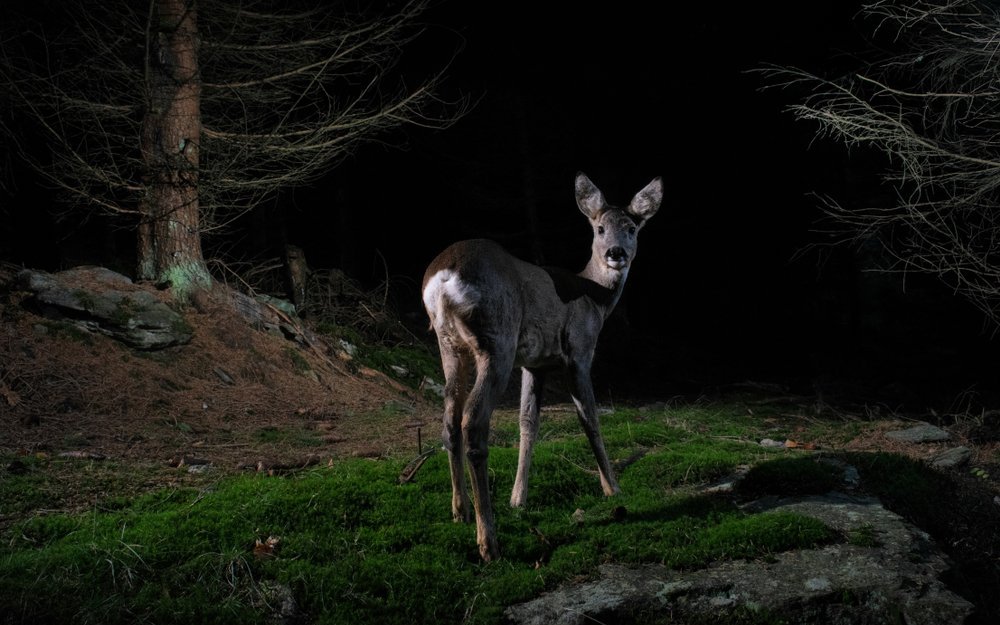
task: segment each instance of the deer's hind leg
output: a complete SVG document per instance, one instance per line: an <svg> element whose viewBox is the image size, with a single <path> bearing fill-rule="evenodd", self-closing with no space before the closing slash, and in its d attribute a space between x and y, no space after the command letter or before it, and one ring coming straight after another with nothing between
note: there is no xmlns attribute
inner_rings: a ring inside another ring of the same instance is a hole
<svg viewBox="0 0 1000 625"><path fill-rule="evenodd" d="M472 477L473 500L476 514L477 538L480 554L484 561L491 561L499 556L489 485L488 462L488 442L491 416L496 403L505 389L513 364L514 347L510 345L509 349L499 348L488 350L480 348L475 353L476 380L467 398L462 424L464 443Z"/></svg>
<svg viewBox="0 0 1000 625"><path fill-rule="evenodd" d="M448 454L452 487L452 509L453 519L457 522L470 522L471 513L465 475L465 453L462 426L463 414L468 395L472 366L472 356L468 351L457 346L439 336L439 344L445 381L445 389L442 438L444 446Z"/></svg>

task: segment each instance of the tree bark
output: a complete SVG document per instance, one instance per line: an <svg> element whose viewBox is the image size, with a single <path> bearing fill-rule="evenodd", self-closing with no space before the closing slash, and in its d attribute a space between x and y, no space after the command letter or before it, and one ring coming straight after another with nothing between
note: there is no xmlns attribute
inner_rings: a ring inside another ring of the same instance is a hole
<svg viewBox="0 0 1000 625"><path fill-rule="evenodd" d="M178 299L185 299L194 291L211 283L202 252L198 193L199 163L201 81L198 64L198 35L194 0L152 0L147 34L146 77L146 109L142 126L141 151L146 170L144 180L145 189L140 207L141 217L138 234L138 278L168 284Z"/></svg>

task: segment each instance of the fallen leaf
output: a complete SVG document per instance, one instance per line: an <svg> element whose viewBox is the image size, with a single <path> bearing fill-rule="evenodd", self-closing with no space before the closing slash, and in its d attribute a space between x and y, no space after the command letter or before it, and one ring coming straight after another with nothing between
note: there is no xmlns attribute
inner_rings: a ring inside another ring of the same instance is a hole
<svg viewBox="0 0 1000 625"><path fill-rule="evenodd" d="M815 443L800 443L793 440L789 439L785 441L784 447L789 449L798 448L796 449L812 450L816 449Z"/></svg>
<svg viewBox="0 0 1000 625"><path fill-rule="evenodd" d="M266 540L256 539L253 551L255 557L263 559L276 557L276 551L280 543L280 537L273 536L269 536Z"/></svg>
<svg viewBox="0 0 1000 625"><path fill-rule="evenodd" d="M8 405L11 407L17 406L20 402L20 396L13 390L8 387L6 383L0 382L0 396L4 397Z"/></svg>

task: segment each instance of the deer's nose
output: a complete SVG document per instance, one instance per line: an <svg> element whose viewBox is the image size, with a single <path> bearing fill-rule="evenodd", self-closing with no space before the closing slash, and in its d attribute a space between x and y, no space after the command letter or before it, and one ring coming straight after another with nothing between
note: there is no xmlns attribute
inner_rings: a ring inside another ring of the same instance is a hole
<svg viewBox="0 0 1000 625"><path fill-rule="evenodd" d="M618 262L622 262L626 261L628 256L626 251L621 246L615 246L607 250L606 255L607 260Z"/></svg>

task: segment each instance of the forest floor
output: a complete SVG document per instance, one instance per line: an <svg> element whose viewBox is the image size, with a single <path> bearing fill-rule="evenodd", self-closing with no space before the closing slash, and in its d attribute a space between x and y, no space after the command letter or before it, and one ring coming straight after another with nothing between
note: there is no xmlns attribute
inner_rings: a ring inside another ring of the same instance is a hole
<svg viewBox="0 0 1000 625"><path fill-rule="evenodd" d="M418 439L438 441L440 427L422 428L439 420L438 409L425 394L347 356L334 339L309 332L307 341L293 340L254 329L227 305L190 307L184 311L185 321L194 329L189 344L153 351L136 351L109 337L82 329L68 320L53 319L32 308L27 294L17 290L11 272L0 276L0 452L4 458L65 458L147 468L131 487L139 492L184 479L186 469L227 474L248 471L283 471L349 457L380 457L418 453ZM98 494L85 487L54 497L47 507L74 510L92 504ZM6 471L17 471L17 460ZM0 526L13 520L0 517Z"/></svg>
<svg viewBox="0 0 1000 625"><path fill-rule="evenodd" d="M164 468L161 476L149 475L136 488L155 488L160 481L176 481L179 467L204 464L219 472L284 471L350 457L410 457L439 442L440 400L346 356L331 337L310 333L306 344L250 328L245 320L225 305L185 309L184 316L195 332L189 344L151 352L136 351L112 339L39 314L15 286L12 270L0 274L0 452L5 457L29 456L104 460ZM770 406L759 414L778 431L793 421L800 431L810 424L825 423L823 428L808 427L811 436L824 431L839 442L812 439L803 443L819 448L894 452L927 461L946 448L962 444L973 452L962 471L985 490L1000 492L1000 411L957 415L888 413L879 406L823 403L773 385L746 383L715 390L709 401L738 402L752 415L756 407ZM915 445L890 440L884 433L909 421L929 421L948 426L952 441ZM79 501L66 503L70 509L92 503L94 494L81 491ZM703 393L696 398L664 397L659 402L707 401ZM785 405L784 413L775 414L774 404ZM565 404L550 409L572 411Z"/></svg>
<svg viewBox="0 0 1000 625"><path fill-rule="evenodd" d="M51 462L47 473L53 478L35 500L0 512L0 532L33 515L85 511L107 497L131 497L165 487L202 483L232 474L250 472L287 472L349 458L410 458L439 442L439 401L379 371L347 359L332 341L315 334L305 343L251 329L244 320L224 306L185 310L185 318L194 330L191 343L155 352L137 352L107 337L38 315L12 285L9 277L0 287L0 478L23 471L28 464ZM1000 502L1000 448L996 415L931 415L877 414L863 406L818 405L812 397L782 396L779 389L750 386L729 388L725 396L699 400L727 402L759 418L761 425L806 448L892 452L927 461L949 446L966 445L972 453L968 463L950 470L958 486L952 495L967 512L951 535L957 549L971 553L998 549L994 528L975 526L997 518ZM886 432L920 421L937 421L953 435L949 442L914 445L887 439ZM510 421L516 413L507 405L498 418ZM659 404L667 406L688 400L666 397ZM561 403L548 411L569 412L570 406Z"/></svg>

